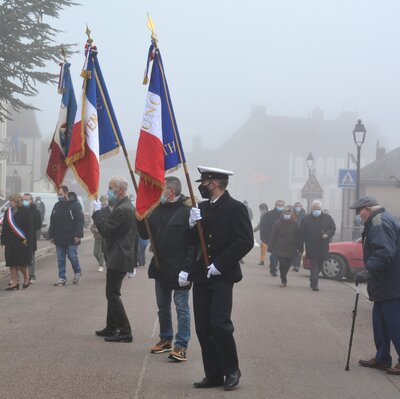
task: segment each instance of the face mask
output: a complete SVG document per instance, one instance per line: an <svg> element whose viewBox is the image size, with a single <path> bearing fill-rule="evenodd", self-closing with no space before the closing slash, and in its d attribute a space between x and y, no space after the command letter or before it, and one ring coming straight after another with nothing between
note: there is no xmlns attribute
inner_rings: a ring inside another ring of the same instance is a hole
<svg viewBox="0 0 400 399"><path fill-rule="evenodd" d="M282 212L284 208L282 207L278 207L277 205L276 209L277 211Z"/></svg>
<svg viewBox="0 0 400 399"><path fill-rule="evenodd" d="M117 195L113 190L109 189L107 193L107 195L109 202L113 201L116 202L117 200Z"/></svg>
<svg viewBox="0 0 400 399"><path fill-rule="evenodd" d="M296 207L294 208L296 213L300 213L301 209L301 207Z"/></svg>
<svg viewBox="0 0 400 399"><path fill-rule="evenodd" d="M315 217L319 217L322 213L322 211L320 210L312 210L312 215Z"/></svg>
<svg viewBox="0 0 400 399"><path fill-rule="evenodd" d="M30 202L27 200L23 200L23 206L25 207L29 207L30 206Z"/></svg>
<svg viewBox="0 0 400 399"><path fill-rule="evenodd" d="M291 219L291 215L289 214L284 214L283 217L284 220L290 220Z"/></svg>
<svg viewBox="0 0 400 399"><path fill-rule="evenodd" d="M359 225L365 224L364 223L364 222L361 217L360 215L356 215L355 220L355 222Z"/></svg>
<svg viewBox="0 0 400 399"><path fill-rule="evenodd" d="M211 196L211 194L208 189L207 186L200 184L198 188L198 189L200 193L202 198L209 199Z"/></svg>
<svg viewBox="0 0 400 399"><path fill-rule="evenodd" d="M65 200L65 197L62 195L58 195L58 201L59 201L61 202Z"/></svg>
<svg viewBox="0 0 400 399"><path fill-rule="evenodd" d="M160 203L163 204L167 203L167 199L163 193L160 199Z"/></svg>

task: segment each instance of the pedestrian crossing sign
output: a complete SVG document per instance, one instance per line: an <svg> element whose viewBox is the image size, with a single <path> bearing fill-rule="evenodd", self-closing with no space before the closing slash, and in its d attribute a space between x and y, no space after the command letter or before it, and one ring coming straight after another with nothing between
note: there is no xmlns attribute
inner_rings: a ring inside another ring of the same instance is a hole
<svg viewBox="0 0 400 399"><path fill-rule="evenodd" d="M356 170L346 169L339 169L339 174L338 187L341 188L355 189L356 187L357 175L357 171Z"/></svg>

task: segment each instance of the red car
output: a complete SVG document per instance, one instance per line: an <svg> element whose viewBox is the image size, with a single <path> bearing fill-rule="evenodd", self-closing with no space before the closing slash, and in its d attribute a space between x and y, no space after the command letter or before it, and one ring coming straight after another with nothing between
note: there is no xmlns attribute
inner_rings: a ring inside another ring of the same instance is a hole
<svg viewBox="0 0 400 399"><path fill-rule="evenodd" d="M351 278L356 273L364 269L363 255L361 238L355 241L339 242L334 242L329 244L329 257L323 264L321 272L325 278L336 280L340 280L344 277ZM310 264L308 259L304 257L303 260L303 267L306 269L310 269Z"/></svg>

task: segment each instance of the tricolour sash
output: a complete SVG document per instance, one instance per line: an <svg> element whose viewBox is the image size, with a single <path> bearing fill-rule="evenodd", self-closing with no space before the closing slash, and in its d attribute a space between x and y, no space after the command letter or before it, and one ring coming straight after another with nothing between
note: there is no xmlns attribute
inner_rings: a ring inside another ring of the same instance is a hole
<svg viewBox="0 0 400 399"><path fill-rule="evenodd" d="M9 207L7 213L7 220L10 227L13 232L17 237L21 238L24 245L27 245L27 238L23 230L15 223L14 216L14 211L12 207Z"/></svg>

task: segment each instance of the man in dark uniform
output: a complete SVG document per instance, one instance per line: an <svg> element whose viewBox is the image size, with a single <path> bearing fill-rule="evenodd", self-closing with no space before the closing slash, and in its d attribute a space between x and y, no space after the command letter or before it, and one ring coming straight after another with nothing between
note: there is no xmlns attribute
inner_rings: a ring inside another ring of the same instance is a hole
<svg viewBox="0 0 400 399"><path fill-rule="evenodd" d="M368 282L367 288L370 300L374 302L373 309L373 331L376 350L375 356L368 360L359 360L360 366L386 370L388 374L400 375L400 222L378 204L377 200L373 197L365 196L356 201L351 207L361 219L364 225L362 236L365 269L355 275L355 284ZM392 368L392 358L390 352L391 341L397 353L397 362Z"/></svg>
<svg viewBox="0 0 400 399"><path fill-rule="evenodd" d="M239 262L252 248L254 244L253 231L246 207L240 202L232 198L226 190L229 175L234 173L224 170L205 167L198 167L201 175L199 190L203 198L209 199L199 204L199 208L192 208L189 219L189 223L194 237L198 238L196 229L193 228L197 221L202 219L203 233L207 250L207 261L208 267L205 266L204 255L200 250L194 269L188 278L194 282L193 291L193 300L196 332L201 346L205 377L202 381L194 383L194 388L209 388L223 385L225 390L230 390L238 385L241 374L239 368L236 346L233 335L234 329L231 319L233 286L243 278Z"/></svg>

